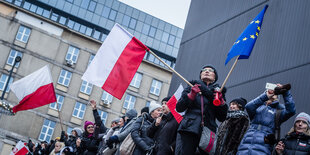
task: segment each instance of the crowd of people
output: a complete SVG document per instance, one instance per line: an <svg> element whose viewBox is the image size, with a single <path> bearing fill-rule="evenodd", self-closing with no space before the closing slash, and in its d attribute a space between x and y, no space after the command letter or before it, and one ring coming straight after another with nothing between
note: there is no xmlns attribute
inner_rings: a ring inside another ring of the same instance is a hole
<svg viewBox="0 0 310 155"><path fill-rule="evenodd" d="M263 155L261 154L288 155L294 154L303 155L310 155L310 116L303 112L297 115L292 128L285 137L281 139L279 135L279 129L281 124L296 114L295 104L292 97L289 84L285 85L278 84L274 90L267 90L257 97L249 102L245 98L239 97L232 100L227 104L225 96L226 88L219 92L219 85L216 83L218 76L216 69L211 65L206 65L201 70L199 76L199 80L191 81L193 87L189 86L182 91L182 95L176 105L176 111L183 114L183 120L179 123L177 122L167 105L168 97L164 98L161 103L151 102L149 106L142 109L139 116L135 109L127 110L124 116L112 121L109 129L100 120L95 101L90 101L95 122L85 121L84 126L84 131L79 128L74 128L70 134L62 132L60 138L57 138L49 143L43 142L39 145L35 146L32 142L27 143L31 154L74 155L121 155L125 154L142 155L192 155L196 154L239 155ZM284 100L284 104L279 103L280 94ZM220 105L213 105L215 99L219 100ZM218 126L217 121L222 123Z"/></svg>

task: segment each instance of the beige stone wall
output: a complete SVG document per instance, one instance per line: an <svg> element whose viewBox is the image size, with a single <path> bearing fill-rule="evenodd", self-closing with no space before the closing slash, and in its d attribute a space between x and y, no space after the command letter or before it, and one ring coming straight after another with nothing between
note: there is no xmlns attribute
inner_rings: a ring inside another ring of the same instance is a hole
<svg viewBox="0 0 310 155"><path fill-rule="evenodd" d="M84 121L89 120L94 121L91 108L87 103L90 101L87 98L96 100L98 104L98 109L108 112L106 126L109 127L111 121L120 116L124 115L123 104L126 93L136 96L135 109L139 112L145 106L147 101L155 100L160 102L167 95L171 79L172 73L166 69L144 60L137 71L143 74L141 83L139 89L129 86L129 87L121 100L114 98L111 105L107 107L99 105L103 91L101 88L94 86L90 95L80 94L80 87L82 82L81 77L86 69L90 55L96 53L102 42L95 41L84 36L65 29L60 37L52 35L49 33L34 26L25 23L19 20L11 20L10 12L14 12L15 10L0 3L0 51L1 55L0 60L0 77L2 73L9 74L4 68L10 51L13 48L22 52L23 54L22 60L20 65L13 76L15 81L25 76L46 65L49 65L52 73L53 82L56 89L56 93L64 96L64 103L61 110L61 114L64 130L66 131L67 127L83 127ZM0 130L4 130L22 135L25 139L29 138L38 139L44 119L48 119L56 122L56 124L52 138L60 136L61 130L58 117L58 112L50 108L48 105L31 110L18 112L15 116L0 115L0 124L7 124L0 126ZM66 66L65 58L68 48L71 45L80 49L79 56L76 64L71 67ZM32 31L28 42L24 44L14 40L19 27L21 24L30 27ZM72 72L72 77L68 87L62 86L57 84L58 79L61 69L64 69ZM87 105L86 111L83 120L72 116L73 111L76 101L80 102ZM162 89L158 97L149 93L153 78L162 82ZM6 99L14 105L19 102L11 91ZM2 151L8 150L9 146L3 145Z"/></svg>

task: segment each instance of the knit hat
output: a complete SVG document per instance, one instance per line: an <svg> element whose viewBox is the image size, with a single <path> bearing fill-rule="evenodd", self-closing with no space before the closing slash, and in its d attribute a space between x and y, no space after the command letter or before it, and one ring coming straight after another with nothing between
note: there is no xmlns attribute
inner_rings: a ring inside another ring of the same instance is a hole
<svg viewBox="0 0 310 155"><path fill-rule="evenodd" d="M210 64L206 64L208 65L203 66L201 70L199 76L199 80L201 77L200 76L202 72L203 69L208 67L213 69L214 70L215 78L214 82L212 83L215 83L218 79L218 75L216 70L215 67L214 67Z"/></svg>
<svg viewBox="0 0 310 155"><path fill-rule="evenodd" d="M141 114L145 112L148 113L149 111L149 107L145 107L143 108L142 108L140 112L141 112Z"/></svg>
<svg viewBox="0 0 310 155"><path fill-rule="evenodd" d="M85 121L84 126L84 130L87 131L87 126L92 125L94 126L94 123L90 121Z"/></svg>
<svg viewBox="0 0 310 155"><path fill-rule="evenodd" d="M157 109L157 108L161 108L162 106L159 104L155 102L157 101L151 101L149 107L149 113L150 113Z"/></svg>
<svg viewBox="0 0 310 155"><path fill-rule="evenodd" d="M172 97L170 96L163 98L161 102L168 101L170 101L168 100Z"/></svg>
<svg viewBox="0 0 310 155"><path fill-rule="evenodd" d="M239 106L240 110L244 110L244 108L247 102L247 100L241 97L234 99L229 103L236 102Z"/></svg>
<svg viewBox="0 0 310 155"><path fill-rule="evenodd" d="M129 119L133 119L133 118L137 117L137 111L135 109L132 109L128 110L125 114L125 116L129 118Z"/></svg>
<svg viewBox="0 0 310 155"><path fill-rule="evenodd" d="M295 119L294 124L299 120L305 121L307 124L309 128L310 126L310 117L307 113L303 112L299 113Z"/></svg>
<svg viewBox="0 0 310 155"><path fill-rule="evenodd" d="M75 131L76 131L78 137L80 137L81 136L83 131L82 130L82 129L76 127L76 128L71 129Z"/></svg>

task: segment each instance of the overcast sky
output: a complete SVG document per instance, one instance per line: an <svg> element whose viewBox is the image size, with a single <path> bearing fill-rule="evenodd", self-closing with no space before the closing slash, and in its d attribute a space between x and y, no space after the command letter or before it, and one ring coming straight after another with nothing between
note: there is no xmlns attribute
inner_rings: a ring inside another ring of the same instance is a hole
<svg viewBox="0 0 310 155"><path fill-rule="evenodd" d="M181 28L184 29L185 24L191 0L118 0L126 4L145 12L165 21Z"/></svg>

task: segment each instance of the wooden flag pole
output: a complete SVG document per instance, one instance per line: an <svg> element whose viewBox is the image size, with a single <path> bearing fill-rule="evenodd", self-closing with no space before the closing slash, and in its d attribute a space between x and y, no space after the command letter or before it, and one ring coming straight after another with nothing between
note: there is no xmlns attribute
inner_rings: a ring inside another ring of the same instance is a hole
<svg viewBox="0 0 310 155"><path fill-rule="evenodd" d="M221 87L220 91L221 93L227 81L230 76L238 61L238 59L240 55L236 58L236 59L228 74L225 79Z"/></svg>
<svg viewBox="0 0 310 155"><path fill-rule="evenodd" d="M159 57L152 51L150 50L147 51L149 52L153 55L160 61L165 65L173 72L178 76L189 85L192 87L194 86L189 82L181 75L172 68Z"/></svg>
<svg viewBox="0 0 310 155"><path fill-rule="evenodd" d="M60 122L61 130L64 131L63 129L62 122L61 115L58 103L57 104L57 100L56 99L57 109L58 113Z"/></svg>

